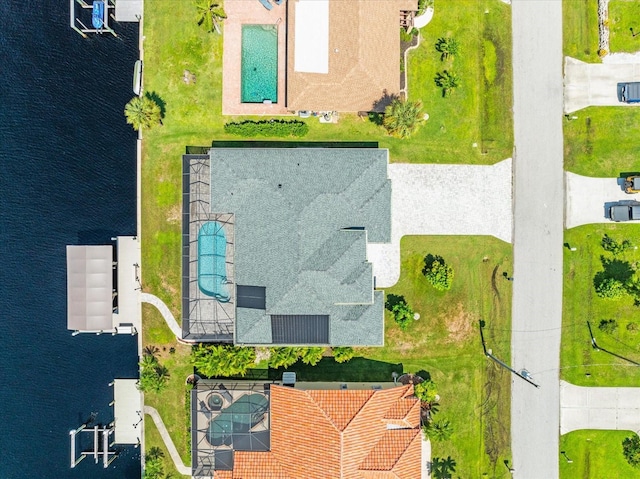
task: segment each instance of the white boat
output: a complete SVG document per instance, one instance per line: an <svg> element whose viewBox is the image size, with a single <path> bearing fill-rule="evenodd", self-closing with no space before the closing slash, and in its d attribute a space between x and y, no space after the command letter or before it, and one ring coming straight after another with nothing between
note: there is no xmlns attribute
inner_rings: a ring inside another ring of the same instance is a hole
<svg viewBox="0 0 640 479"><path fill-rule="evenodd" d="M142 60L137 60L134 65L133 84L133 91L136 95L140 95L142 88L142 72L143 64Z"/></svg>

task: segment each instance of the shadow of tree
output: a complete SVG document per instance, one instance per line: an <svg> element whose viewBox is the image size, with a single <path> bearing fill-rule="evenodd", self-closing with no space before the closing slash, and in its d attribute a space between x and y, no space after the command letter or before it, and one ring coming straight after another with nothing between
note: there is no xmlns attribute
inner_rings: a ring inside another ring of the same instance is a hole
<svg viewBox="0 0 640 479"><path fill-rule="evenodd" d="M150 91L152 92L147 92L146 91L145 96L156 103L160 108L161 112L161 118L164 118L166 113L166 103L158 93L154 91Z"/></svg>
<svg viewBox="0 0 640 479"><path fill-rule="evenodd" d="M601 256L600 260L603 267L603 271L597 273L594 278L594 283L598 278L599 282L608 278L613 278L625 284L632 278L635 272L630 262L614 258L613 259Z"/></svg>
<svg viewBox="0 0 640 479"><path fill-rule="evenodd" d="M385 111L386 107L390 105L393 101L400 98L398 94L391 94L384 88L383 94L380 98L374 101L372 105L371 112L375 112L382 113Z"/></svg>

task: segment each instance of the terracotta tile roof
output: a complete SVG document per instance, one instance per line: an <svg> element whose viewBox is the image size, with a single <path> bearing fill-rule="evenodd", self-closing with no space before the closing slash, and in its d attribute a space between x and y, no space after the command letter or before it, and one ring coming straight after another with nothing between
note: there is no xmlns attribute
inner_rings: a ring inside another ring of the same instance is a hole
<svg viewBox="0 0 640 479"><path fill-rule="evenodd" d="M343 431L357 413L373 394L374 390L342 390L336 391L320 390L308 391L308 395L325 413L334 425L339 431Z"/></svg>
<svg viewBox="0 0 640 479"><path fill-rule="evenodd" d="M406 449L416 436L416 431L412 429L388 429L360 465L359 470L392 470Z"/></svg>
<svg viewBox="0 0 640 479"><path fill-rule="evenodd" d="M386 424L404 427L414 428L419 426L420 422L420 403L414 395L413 397L413 388L412 384L402 398L398 399L385 415L384 418Z"/></svg>
<svg viewBox="0 0 640 479"><path fill-rule="evenodd" d="M295 12L297 1L288 1L288 12L287 107L292 110L331 110L347 112L372 110L375 102L385 94L392 95L398 94L400 89L400 10L410 7L417 8L417 1L399 0L374 1L366 0L351 0L347 1L331 0L329 6L329 74L295 72L294 68L295 30Z"/></svg>
<svg viewBox="0 0 640 479"><path fill-rule="evenodd" d="M213 479L233 479L233 471L223 470L219 470L221 471L214 471Z"/></svg>
<svg viewBox="0 0 640 479"><path fill-rule="evenodd" d="M271 389L270 404L271 452L234 452L234 464L233 479L262 479L266 478L287 479L387 479L413 479L420 476L421 449L419 428L401 429L387 429L384 417L390 414L399 415L395 411L407 411L403 419L413 423L419 420L420 409L399 407L397 401L409 401L408 392L412 392L411 386L402 386L384 390L340 390L306 391L274 385ZM229 479L228 475L219 479Z"/></svg>
<svg viewBox="0 0 640 479"><path fill-rule="evenodd" d="M268 452L245 452L239 451L234 453L234 460L233 479L238 479L262 477L267 477L270 479L295 479L286 473L284 469L273 455ZM261 476L265 471L269 471L267 476Z"/></svg>

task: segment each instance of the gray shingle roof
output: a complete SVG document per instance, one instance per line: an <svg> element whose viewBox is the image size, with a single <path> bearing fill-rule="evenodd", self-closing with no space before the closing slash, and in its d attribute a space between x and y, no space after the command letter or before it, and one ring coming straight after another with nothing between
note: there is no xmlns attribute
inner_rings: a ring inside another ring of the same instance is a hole
<svg viewBox="0 0 640 479"><path fill-rule="evenodd" d="M388 151L376 149L302 148L283 149L261 148L231 149L211 149L211 212L235 213L235 279L237 284L266 287L266 311L237 308L236 325L236 343L271 343L270 314L293 315L330 315L330 345L374 345L383 343L383 299L376 294L374 303L372 267L366 260L366 242L389 242L391 235L391 183L387 176Z"/></svg>

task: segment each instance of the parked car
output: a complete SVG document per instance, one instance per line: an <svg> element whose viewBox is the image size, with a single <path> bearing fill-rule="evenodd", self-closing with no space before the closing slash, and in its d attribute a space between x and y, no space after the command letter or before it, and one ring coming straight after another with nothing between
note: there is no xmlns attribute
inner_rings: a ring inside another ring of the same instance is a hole
<svg viewBox="0 0 640 479"><path fill-rule="evenodd" d="M625 179L624 184L624 189L626 193L631 194L640 192L640 176L630 176Z"/></svg>
<svg viewBox="0 0 640 479"><path fill-rule="evenodd" d="M640 203L638 204L616 204L610 207L609 216L612 221L619 222L629 221L640 220Z"/></svg>
<svg viewBox="0 0 640 479"><path fill-rule="evenodd" d="M619 97L619 101L627 103L640 103L640 82L627 82L623 83L619 83L618 86Z"/></svg>

